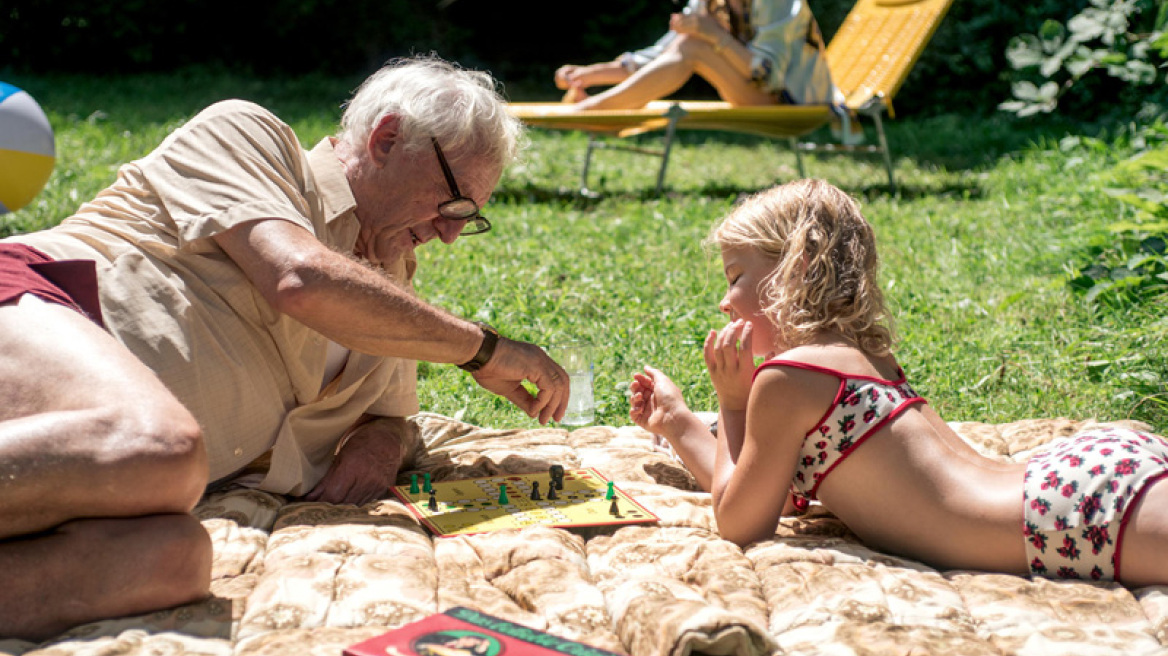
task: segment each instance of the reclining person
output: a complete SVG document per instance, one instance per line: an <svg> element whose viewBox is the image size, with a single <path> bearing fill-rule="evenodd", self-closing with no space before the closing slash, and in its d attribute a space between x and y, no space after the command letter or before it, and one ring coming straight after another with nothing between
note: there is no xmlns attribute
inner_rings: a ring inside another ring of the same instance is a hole
<svg viewBox="0 0 1168 656"><path fill-rule="evenodd" d="M225 479L260 459L271 461L256 484L260 489L321 501L362 504L385 494L396 478L409 428L405 417L418 411L415 360L459 364L484 388L507 398L542 423L564 416L569 378L538 346L501 337L490 327L461 319L417 299L410 286L417 247L437 239L445 244L492 227L480 211L518 149L523 127L509 115L492 79L431 57L394 61L365 80L345 109L339 133L305 152L291 128L265 109L244 101L224 101L205 109L148 155L121 168L115 182L55 228L0 240L0 496L0 635L39 640L95 619L144 613L201 599L209 592L211 555L210 538L190 512L210 482Z"/></svg>

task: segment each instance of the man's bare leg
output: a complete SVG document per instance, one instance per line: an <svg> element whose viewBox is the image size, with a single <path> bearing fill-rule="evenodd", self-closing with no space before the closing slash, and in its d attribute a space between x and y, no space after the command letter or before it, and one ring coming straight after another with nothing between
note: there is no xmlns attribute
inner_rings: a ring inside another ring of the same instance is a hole
<svg viewBox="0 0 1168 656"><path fill-rule="evenodd" d="M189 514L207 482L207 463L197 422L152 373L114 339L75 311L25 295L19 302L0 306L0 396L7 402L0 406L0 635L41 640L73 625L103 618L145 612L192 601L207 595L212 545L201 525Z"/></svg>

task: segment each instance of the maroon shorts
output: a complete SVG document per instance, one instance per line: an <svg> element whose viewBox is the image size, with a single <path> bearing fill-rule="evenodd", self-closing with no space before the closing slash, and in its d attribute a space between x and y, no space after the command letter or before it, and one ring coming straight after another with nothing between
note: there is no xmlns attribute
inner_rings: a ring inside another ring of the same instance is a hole
<svg viewBox="0 0 1168 656"><path fill-rule="evenodd" d="M57 261L39 250L20 243L0 243L0 304L14 301L24 294L30 293L46 301L70 307L82 314L100 326L104 327L98 294L96 264L91 260L65 260Z"/></svg>

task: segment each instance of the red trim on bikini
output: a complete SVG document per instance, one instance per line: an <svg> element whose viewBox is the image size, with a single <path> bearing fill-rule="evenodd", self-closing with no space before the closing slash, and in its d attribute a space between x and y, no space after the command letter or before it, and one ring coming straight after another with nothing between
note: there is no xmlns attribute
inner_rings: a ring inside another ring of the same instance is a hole
<svg viewBox="0 0 1168 656"><path fill-rule="evenodd" d="M754 373L752 381L764 368L786 366L833 376L840 380L839 387L833 401L811 430L806 433L803 440L815 433L823 426L842 399L846 389L847 380L863 380L894 387L907 384L907 378L902 368L898 367L899 379L894 381L872 376L847 374L832 368L796 361L780 359L773 359L760 364ZM863 434L826 469L806 494L796 492L792 489L793 494L810 499L817 499L817 490L828 475L868 438L898 416L911 405L918 403L927 403L926 399L918 395L901 403L877 424Z"/></svg>
<svg viewBox="0 0 1168 656"><path fill-rule="evenodd" d="M1125 507L1123 517L1121 518L1119 531L1116 540L1114 564L1114 580L1121 583L1120 576L1120 564L1123 540L1131 513L1147 491L1151 485L1168 476L1168 471L1164 471L1147 479Z"/></svg>
<svg viewBox="0 0 1168 656"><path fill-rule="evenodd" d="M840 453L840 457L833 462L822 474L807 493L808 498L817 499L817 490L827 478L834 468L846 460L852 452L878 431L895 418L911 405L927 402L923 397L918 396L906 400L898 406L877 424L872 427L860 437L846 450Z"/></svg>

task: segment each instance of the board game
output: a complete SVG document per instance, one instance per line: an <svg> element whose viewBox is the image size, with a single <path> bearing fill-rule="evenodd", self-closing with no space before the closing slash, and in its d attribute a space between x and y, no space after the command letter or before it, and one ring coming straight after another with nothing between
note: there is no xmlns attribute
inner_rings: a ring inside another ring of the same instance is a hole
<svg viewBox="0 0 1168 656"><path fill-rule="evenodd" d="M424 526L439 536L480 533L527 526L582 527L657 522L658 518L592 468L567 470L554 466L549 473L517 474L431 483L428 478L411 480L411 484L395 486L392 491Z"/></svg>

